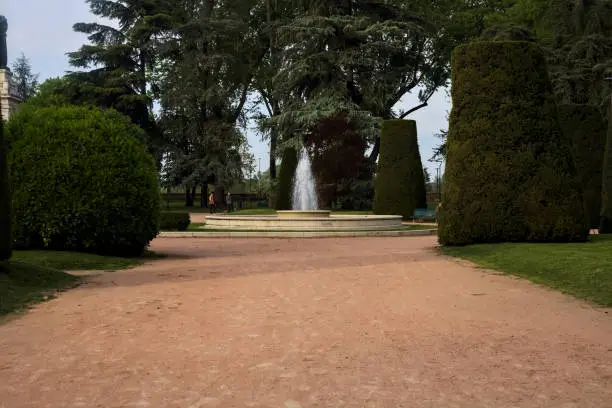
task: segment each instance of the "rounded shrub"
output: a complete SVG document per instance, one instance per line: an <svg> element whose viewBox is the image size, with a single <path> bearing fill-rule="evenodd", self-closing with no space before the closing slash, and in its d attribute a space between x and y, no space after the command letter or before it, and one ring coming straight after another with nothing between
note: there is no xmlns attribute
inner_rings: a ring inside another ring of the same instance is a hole
<svg viewBox="0 0 612 408"><path fill-rule="evenodd" d="M292 187L293 179L298 163L298 155L297 150L293 147L288 147L284 149L278 178L278 186L276 204L276 210L292 210Z"/></svg>
<svg viewBox="0 0 612 408"><path fill-rule="evenodd" d="M15 217L14 239L17 246L23 248L46 248L128 256L139 255L157 234L160 214L159 185L155 162L142 141L143 131L126 117L115 111L73 106L39 108L25 105L9 122L11 150L9 156L10 172L13 178L14 191L13 202Z"/></svg>
<svg viewBox="0 0 612 408"><path fill-rule="evenodd" d="M456 47L452 56L452 105L447 146L447 158L443 183L438 233L440 243L446 245L463 245L482 242L527 241L585 241L588 235L588 225L581 186L577 175L571 139L561 131L556 103L548 76L544 55L535 44L527 42L476 42Z"/></svg>
<svg viewBox="0 0 612 408"><path fill-rule="evenodd" d="M573 142L576 165L580 182L583 188L585 202L590 228L598 228L600 223L601 196L602 186L602 169L606 138L606 124L598 108L590 105L562 105L558 106L560 124L563 131Z"/></svg>
<svg viewBox="0 0 612 408"><path fill-rule="evenodd" d="M374 214L384 214L401 215L405 218L412 217L415 208L426 208L426 192L423 168L418 146L416 121L411 120L385 120L382 125L381 133L380 156L374 185L375 189L374 196Z"/></svg>
<svg viewBox="0 0 612 408"><path fill-rule="evenodd" d="M612 234L612 109L611 107L608 116L608 127L602 174L602 192L601 196L602 200L601 205L601 222L599 228L599 232L603 234Z"/></svg>
<svg viewBox="0 0 612 408"><path fill-rule="evenodd" d="M4 120L0 114L0 262L9 259L12 254L12 243L11 226L12 222L11 215L11 200L9 184L9 179L7 157L7 149L4 131Z"/></svg>

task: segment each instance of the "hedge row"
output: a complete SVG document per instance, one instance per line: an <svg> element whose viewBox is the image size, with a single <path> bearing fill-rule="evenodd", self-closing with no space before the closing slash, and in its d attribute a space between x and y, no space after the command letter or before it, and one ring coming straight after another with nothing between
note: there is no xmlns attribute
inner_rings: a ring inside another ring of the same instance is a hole
<svg viewBox="0 0 612 408"><path fill-rule="evenodd" d="M602 186L602 170L604 153L606 141L606 127L605 122L598 108L590 105L559 105L559 117L562 130L573 142L576 165L580 182L583 188L586 207L590 228L598 228L600 223L601 196Z"/></svg>
<svg viewBox="0 0 612 408"><path fill-rule="evenodd" d="M462 245L484 242L525 241L585 241L588 235L588 225L581 186L577 174L570 138L562 132L559 124L557 107L548 75L544 56L538 47L532 43L507 41L503 42L475 42L457 47L452 54L452 108L447 146L448 153L444 177L438 232L440 243L448 245Z"/></svg>
<svg viewBox="0 0 612 408"><path fill-rule="evenodd" d="M612 108L611 106L608 116L608 128L606 145L604 155L604 160L602 172L602 192L601 215L600 233L608 234L612 233Z"/></svg>
<svg viewBox="0 0 612 408"><path fill-rule="evenodd" d="M426 208L426 193L423 168L418 146L416 121L410 120L398 120L384 120L381 131L380 157L375 181L374 210L375 214L384 214L401 215L405 218L412 217L415 208Z"/></svg>
<svg viewBox="0 0 612 408"><path fill-rule="evenodd" d="M171 231L183 231L187 230L190 224L190 217L189 213L180 213L166 212L162 212L160 222L160 230Z"/></svg>

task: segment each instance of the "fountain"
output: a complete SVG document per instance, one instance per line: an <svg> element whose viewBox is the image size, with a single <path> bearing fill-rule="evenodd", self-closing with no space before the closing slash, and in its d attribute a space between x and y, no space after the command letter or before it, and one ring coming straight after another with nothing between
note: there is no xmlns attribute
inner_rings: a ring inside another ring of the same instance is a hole
<svg viewBox="0 0 612 408"><path fill-rule="evenodd" d="M306 149L302 149L293 182L292 199L292 210L278 210L275 215L217 215L207 216L205 228L216 229L261 231L262 230L283 230L320 231L324 230L341 231L361 230L365 231L388 230L402 228L402 217L397 215L331 215L331 211L318 209L318 202L314 177L310 158Z"/></svg>
<svg viewBox="0 0 612 408"><path fill-rule="evenodd" d="M330 211L318 209L318 202L316 190L316 185L312 169L312 164L307 151L304 147L301 151L299 160L293 180L292 201L292 210L277 211L277 215L281 218L306 218L329 217Z"/></svg>

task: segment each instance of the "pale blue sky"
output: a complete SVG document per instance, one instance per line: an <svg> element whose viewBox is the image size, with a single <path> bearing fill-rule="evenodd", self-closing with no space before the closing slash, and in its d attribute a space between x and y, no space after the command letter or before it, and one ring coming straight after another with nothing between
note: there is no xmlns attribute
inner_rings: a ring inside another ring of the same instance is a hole
<svg viewBox="0 0 612 408"><path fill-rule="evenodd" d="M72 31L72 25L76 22L96 22L96 16L92 15L84 0L0 0L0 13L8 18L9 28L7 40L10 64L22 52L30 59L34 72L40 73L40 80L63 75L66 70L70 70L66 53L78 49L86 40L85 36ZM440 142L433 135L441 129L447 127L447 113L450 109L450 100L444 89L431 98L429 106L412 114L409 118L417 121L420 148L423 164L430 169L433 177L437 165L426 161L431 157L433 147ZM259 136L250 130L247 135L257 163L261 157L261 171L267 169L267 158L268 146L260 141ZM416 95L406 95L398 106L408 108L419 104Z"/></svg>

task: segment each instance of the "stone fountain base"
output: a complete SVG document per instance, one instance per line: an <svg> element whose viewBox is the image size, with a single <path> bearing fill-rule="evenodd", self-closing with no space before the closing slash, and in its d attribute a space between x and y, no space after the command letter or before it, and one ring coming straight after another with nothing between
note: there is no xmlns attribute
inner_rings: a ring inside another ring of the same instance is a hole
<svg viewBox="0 0 612 408"><path fill-rule="evenodd" d="M335 215L327 211L318 211L278 211L276 215L217 215L207 216L204 229L240 230L259 231L263 230L308 231L369 231L402 229L402 217L398 215Z"/></svg>
<svg viewBox="0 0 612 408"><path fill-rule="evenodd" d="M278 218L288 219L293 218L329 218L332 211L326 210L280 210L276 211Z"/></svg>

